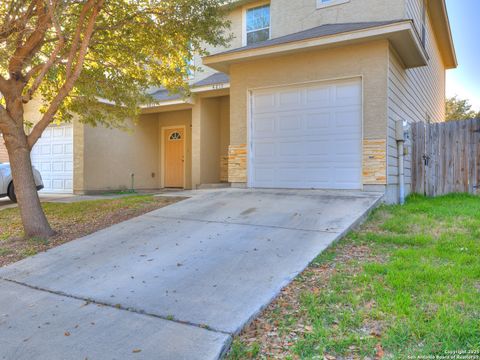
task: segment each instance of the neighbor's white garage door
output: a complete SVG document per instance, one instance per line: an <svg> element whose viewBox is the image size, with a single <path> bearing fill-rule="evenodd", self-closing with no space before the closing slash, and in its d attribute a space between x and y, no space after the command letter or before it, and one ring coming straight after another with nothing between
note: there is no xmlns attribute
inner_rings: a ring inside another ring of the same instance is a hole
<svg viewBox="0 0 480 360"><path fill-rule="evenodd" d="M45 187L43 192L52 193L73 193L73 130L72 125L63 125L61 126L51 126L47 128L32 150L32 163L41 172Z"/></svg>
<svg viewBox="0 0 480 360"><path fill-rule="evenodd" d="M359 189L362 187L361 177L362 169L362 99L361 80L270 89L252 92L251 145L249 183L250 187L271 188Z"/></svg>

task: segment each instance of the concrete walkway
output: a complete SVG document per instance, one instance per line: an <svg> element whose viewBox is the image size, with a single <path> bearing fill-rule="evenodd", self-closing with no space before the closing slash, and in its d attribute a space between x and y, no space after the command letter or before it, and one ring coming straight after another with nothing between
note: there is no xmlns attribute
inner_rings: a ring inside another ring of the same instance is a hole
<svg viewBox="0 0 480 360"><path fill-rule="evenodd" d="M119 194L111 193L113 194L90 195L57 194L52 194L40 192L39 197L41 202L66 203L72 203L84 201L100 200L104 200L115 199L130 196L141 195L143 194L148 195L152 195L159 194L162 192L153 190L151 191L141 191L137 193L131 193ZM5 209L17 207L17 204L13 202L7 197L2 197L4 198L0 198L0 211ZM168 192L169 195L173 192Z"/></svg>
<svg viewBox="0 0 480 360"><path fill-rule="evenodd" d="M264 190L227 190L193 192L192 198L120 224L1 269L0 274L0 359L61 359L66 358L95 359L218 359L228 347L232 336L237 333L322 251L360 221L380 201L381 195L354 192Z"/></svg>

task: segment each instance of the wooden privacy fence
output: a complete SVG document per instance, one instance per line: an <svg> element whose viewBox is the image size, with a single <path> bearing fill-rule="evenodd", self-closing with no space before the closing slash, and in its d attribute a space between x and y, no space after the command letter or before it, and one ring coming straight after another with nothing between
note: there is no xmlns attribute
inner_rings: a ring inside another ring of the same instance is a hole
<svg viewBox="0 0 480 360"><path fill-rule="evenodd" d="M412 192L430 196L436 196L451 193L463 193L480 194L480 119L430 124L420 123L415 123L412 127Z"/></svg>

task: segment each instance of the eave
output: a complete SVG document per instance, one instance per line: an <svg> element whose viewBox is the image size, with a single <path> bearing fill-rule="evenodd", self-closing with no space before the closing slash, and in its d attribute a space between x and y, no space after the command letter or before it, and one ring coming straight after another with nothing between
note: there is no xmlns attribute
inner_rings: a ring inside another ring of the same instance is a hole
<svg viewBox="0 0 480 360"><path fill-rule="evenodd" d="M295 53L339 47L384 39L389 41L396 50L407 68L413 68L427 65L428 57L414 28L413 22L409 20L405 20L386 25L372 27L365 29L324 36L260 47L251 49L247 48L245 49L241 48L209 56L203 58L203 64L217 70L228 74L232 64L260 59L273 57Z"/></svg>
<svg viewBox="0 0 480 360"><path fill-rule="evenodd" d="M448 69L452 69L457 67L458 63L448 15L445 0L430 0L428 3L428 7L433 28L437 41L438 46L444 62L445 67Z"/></svg>

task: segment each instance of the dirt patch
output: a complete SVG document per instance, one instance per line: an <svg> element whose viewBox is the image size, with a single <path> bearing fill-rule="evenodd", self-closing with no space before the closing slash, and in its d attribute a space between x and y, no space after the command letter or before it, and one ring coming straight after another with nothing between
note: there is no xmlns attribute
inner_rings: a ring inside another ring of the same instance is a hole
<svg viewBox="0 0 480 360"><path fill-rule="evenodd" d="M52 227L58 233L50 239L26 239L19 236L12 236L0 241L0 267L4 266L68 242L88 235L113 225L139 216L152 211L172 204L185 199L178 197L144 197L144 201L140 199L133 201L127 198L121 199L96 201L72 204L58 204L61 207L65 207L72 206L74 209L61 214L55 213L50 216L46 209L46 213ZM9 220L16 219L20 215L12 214ZM49 206L53 208L56 204L51 203ZM75 215L75 211L78 207L77 215Z"/></svg>

